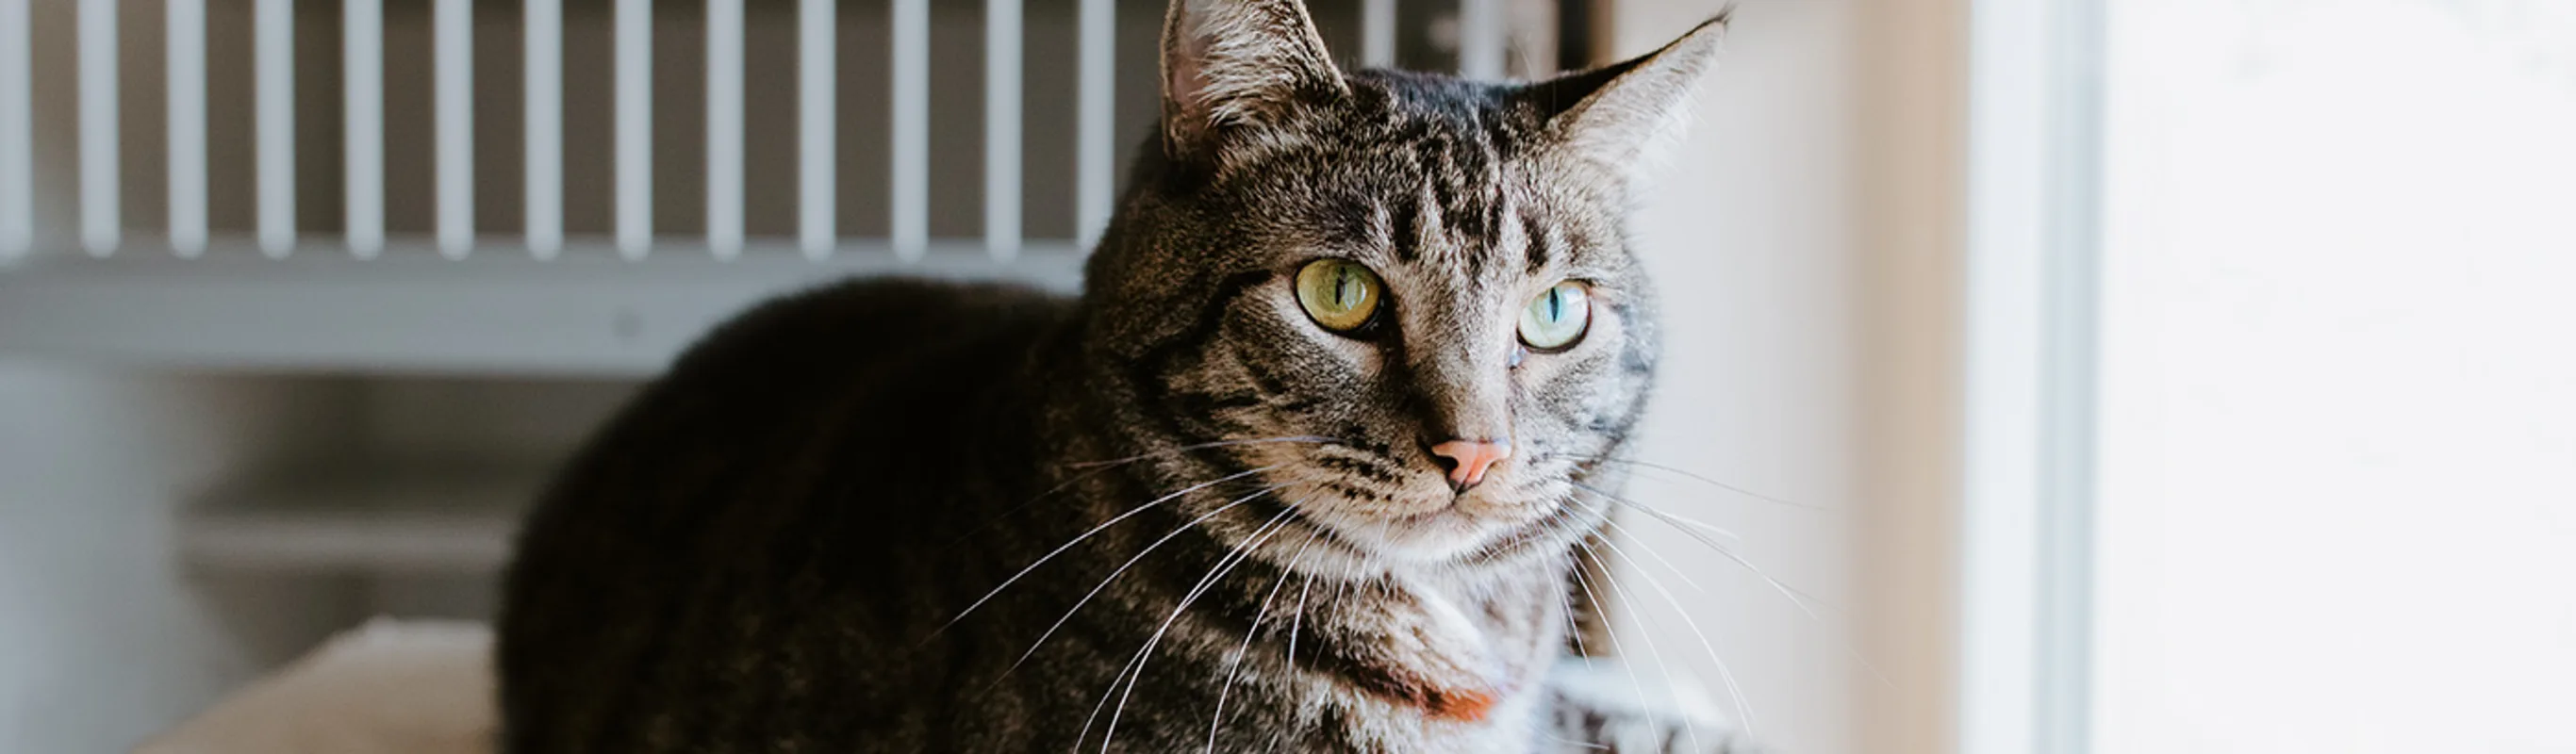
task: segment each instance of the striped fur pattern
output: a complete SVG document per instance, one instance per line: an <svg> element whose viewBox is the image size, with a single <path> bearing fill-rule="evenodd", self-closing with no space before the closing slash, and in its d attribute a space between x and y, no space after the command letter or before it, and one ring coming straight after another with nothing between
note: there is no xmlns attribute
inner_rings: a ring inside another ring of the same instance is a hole
<svg viewBox="0 0 2576 754"><path fill-rule="evenodd" d="M1642 59L1534 84L1488 84L1413 73L1335 69L1297 0L1175 0L1165 36L1165 120L1071 301L1011 288L900 281L851 282L774 301L718 329L640 396L566 468L530 520L508 581L498 651L509 753L1090 751L1723 751L1722 736L1681 738L1670 719L1631 714L1556 685L1572 612L1576 544L1602 526L1617 479L1599 459L1619 454L1641 413L1656 365L1655 295L1623 232L1642 144L1675 127L1686 91L1714 57L1717 21ZM1298 268L1321 257L1359 261L1385 281L1385 307L1368 327L1331 333L1303 313L1291 284ZM1514 333L1520 309L1565 279L1590 283L1594 318L1582 341L1560 352L1534 352ZM1452 438L1508 438L1513 453L1461 492L1429 447Z"/></svg>

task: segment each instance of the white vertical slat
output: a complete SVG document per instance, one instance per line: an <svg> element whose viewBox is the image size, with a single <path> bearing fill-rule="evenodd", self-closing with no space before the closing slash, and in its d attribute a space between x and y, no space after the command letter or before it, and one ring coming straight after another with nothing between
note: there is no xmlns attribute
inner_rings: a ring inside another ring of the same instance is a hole
<svg viewBox="0 0 2576 754"><path fill-rule="evenodd" d="M81 237L83 246L94 256L111 255L120 241L119 149L116 9L114 0L81 0L78 10L79 160L81 203Z"/></svg>
<svg viewBox="0 0 2576 754"><path fill-rule="evenodd" d="M184 257L196 257L204 251L208 233L207 206L205 0L168 0L165 6L165 76L167 88L167 139L168 153L169 237L174 251Z"/></svg>
<svg viewBox="0 0 2576 754"><path fill-rule="evenodd" d="M1505 36L1503 0L1460 0L1459 17L1459 71L1461 76L1474 79L1500 79L1505 73Z"/></svg>
<svg viewBox="0 0 2576 754"><path fill-rule="evenodd" d="M1078 67L1077 160L1077 245L1096 243L1112 210L1111 201L1115 186L1114 161L1114 0L1081 0L1078 11L1079 56Z"/></svg>
<svg viewBox="0 0 2576 754"><path fill-rule="evenodd" d="M640 259L648 253L651 240L652 195L651 128L651 0L618 0L615 15L615 74L616 246L627 259Z"/></svg>
<svg viewBox="0 0 2576 754"><path fill-rule="evenodd" d="M926 250L928 210L928 160L929 0L893 0L891 37L892 61L891 240L897 257L907 261L919 259Z"/></svg>
<svg viewBox="0 0 2576 754"><path fill-rule="evenodd" d="M32 61L29 0L0 0L0 260L14 259L31 253L33 243Z"/></svg>
<svg viewBox="0 0 2576 754"><path fill-rule="evenodd" d="M459 260L470 253L474 240L473 175L472 60L472 0L438 0L434 8L434 100L436 135L436 240L442 255Z"/></svg>
<svg viewBox="0 0 2576 754"><path fill-rule="evenodd" d="M1397 37L1397 20L1395 0L1365 0L1363 12L1363 61L1365 65L1375 67L1392 66L1395 60Z"/></svg>
<svg viewBox="0 0 2576 754"><path fill-rule="evenodd" d="M1015 259L1021 246L1022 146L1021 142L1023 13L1022 0L987 0L987 53L985 181L985 233L988 252L998 260Z"/></svg>
<svg viewBox="0 0 2576 754"><path fill-rule="evenodd" d="M281 258L289 254L296 241L295 209L292 0L257 0L254 11L257 232L260 249L269 257Z"/></svg>
<svg viewBox="0 0 2576 754"><path fill-rule="evenodd" d="M709 248L718 259L732 259L739 255L743 244L744 182L744 120L743 67L744 25L742 0L707 0L706 43L706 194L706 231Z"/></svg>
<svg viewBox="0 0 2576 754"><path fill-rule="evenodd" d="M361 258L372 258L381 250L384 240L383 209L382 32L381 0L345 0L343 8L343 40L345 182L344 191L346 234L350 252Z"/></svg>
<svg viewBox="0 0 2576 754"><path fill-rule="evenodd" d="M808 258L820 260L831 255L837 237L836 49L837 35L836 0L800 0L799 81L799 236L801 249Z"/></svg>
<svg viewBox="0 0 2576 754"><path fill-rule="evenodd" d="M527 0L523 6L525 171L525 241L532 255L541 259L552 259L563 245L562 214L563 180L562 163L562 21L561 0Z"/></svg>

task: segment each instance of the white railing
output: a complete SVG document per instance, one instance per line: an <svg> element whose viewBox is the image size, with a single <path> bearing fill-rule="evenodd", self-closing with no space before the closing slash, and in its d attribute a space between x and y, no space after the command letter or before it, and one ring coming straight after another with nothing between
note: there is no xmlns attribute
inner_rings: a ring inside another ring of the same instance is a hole
<svg viewBox="0 0 2576 754"><path fill-rule="evenodd" d="M344 246L355 257L373 257L385 248L384 0L341 0ZM120 158L118 2L78 0L79 246L102 258L125 247ZM890 244L898 257L917 260L929 247L930 0L891 0ZM296 247L294 0L255 0L257 245L270 256L283 257ZM563 0L528 0L523 7L525 247L541 258L563 249ZM448 258L463 258L475 250L473 100L473 4L468 0L434 0L436 246ZM209 238L206 208L206 0L168 0L166 26L169 243L181 257L203 253ZM719 258L738 256L744 247L744 0L706 0L706 249ZM653 249L652 0L617 0L615 11L614 245L627 258L642 258ZM830 256L836 244L836 2L798 0L798 240L805 256ZM984 242L994 258L1009 259L1021 248L1020 197L1021 0L987 0ZM36 243L30 0L0 0L0 256L26 255ZM1097 234L1114 189L1112 114L1114 4L1108 0L1081 0L1077 205L1083 239Z"/></svg>
<svg viewBox="0 0 2576 754"><path fill-rule="evenodd" d="M1148 123L1153 79L1150 51L1116 49L1116 40L1148 39L1160 21L1119 0L527 0L500 18L471 0L0 0L0 357L27 354L182 368L649 374L710 324L776 291L836 276L890 274L1007 281L1069 291L1114 202L1121 153ZM1314 6L1332 44L1358 64L1430 63L1448 41L1452 63L1473 74L1532 73L1529 16L1562 0L1324 0ZM980 125L945 121L959 103L981 107ZM673 35L672 19L703 13L704 26ZM980 12L979 26L960 39L955 18ZM704 226L679 216L703 206Z"/></svg>
<svg viewBox="0 0 2576 754"><path fill-rule="evenodd" d="M298 231L298 66L338 63L340 108L340 247L353 257L372 258L387 248L387 149L426 149L434 155L431 237L439 254L459 260L491 245L478 237L475 193L501 176L476 175L475 92L492 74L474 68L477 23L472 0L390 0L430 4L432 111L428 144L387 144L387 0L303 0L339 4L339 61L297 60L295 0L251 2L254 184L252 228L209 227L208 0L166 0L163 24L167 209L165 241L178 257L196 257L216 239L247 232L270 258L310 248ZM123 211L124 184L140 166L121 164L121 141L150 134L149 125L121 120L121 66L136 59L119 0L75 0L77 56L71 70L49 70L33 54L31 9L45 0L0 0L0 258L28 255L42 239L34 119L48 116L32 93L40 76L76 81L77 247L107 257L134 245L128 231L152 225ZM703 168L705 219L702 247L718 259L732 259L745 251L745 0L704 0L704 166L655 165L653 13L689 7L645 0L615 0L613 12L613 170L613 246L624 258L641 259L654 251L654 171ZM889 0L887 222L883 242L899 260L919 260L932 241L932 0ZM516 29L522 36L523 217L512 245L548 259L565 248L564 0L525 0ZM845 242L837 221L838 4L832 0L796 0L795 245L810 259L824 259ZM982 243L991 258L1012 260L1027 241L1022 223L1024 0L984 0ZM1117 10L1115 0L1077 0L1072 194L1075 245L1097 236L1111 208L1116 179ZM1511 0L1442 0L1454 6L1458 67L1472 76L1504 74ZM1373 65L1394 62L1398 41L1396 0L1358 0L1358 59Z"/></svg>

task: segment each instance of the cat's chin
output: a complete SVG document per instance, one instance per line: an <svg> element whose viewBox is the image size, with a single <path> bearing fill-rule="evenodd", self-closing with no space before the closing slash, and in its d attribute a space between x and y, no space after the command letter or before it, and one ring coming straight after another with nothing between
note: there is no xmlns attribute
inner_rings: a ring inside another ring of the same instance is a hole
<svg viewBox="0 0 2576 754"><path fill-rule="evenodd" d="M1513 527L1508 523L1470 514L1454 506L1427 513L1361 522L1351 522L1333 527L1338 538L1372 555L1399 562L1427 565L1453 563L1508 534Z"/></svg>

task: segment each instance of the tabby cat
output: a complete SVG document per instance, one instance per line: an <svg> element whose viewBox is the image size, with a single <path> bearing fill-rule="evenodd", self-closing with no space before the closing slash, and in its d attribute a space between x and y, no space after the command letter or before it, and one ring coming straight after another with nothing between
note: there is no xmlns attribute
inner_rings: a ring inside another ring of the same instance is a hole
<svg viewBox="0 0 2576 754"><path fill-rule="evenodd" d="M1581 666L1563 661L1579 590L1576 547L1605 522L1617 478L1608 467L1638 421L1656 364L1655 296L1623 229L1641 161L1679 124L1688 91L1712 62L1723 17L1642 58L1538 83L1487 83L1405 72L1337 70L1299 0L1174 0L1164 29L1162 121L1072 300L1009 287L878 280L828 286L757 307L696 344L567 466L529 521L506 585L498 658L507 753L1198 751L1730 751L1718 723L1647 712L1576 690Z"/></svg>

